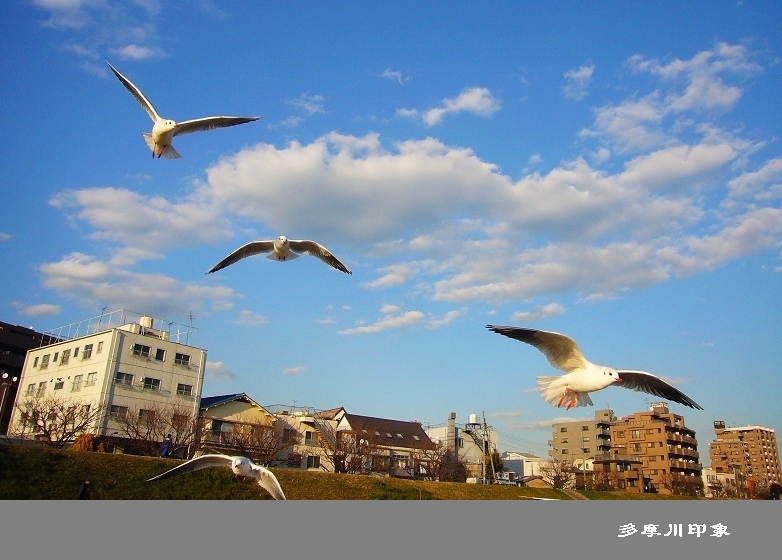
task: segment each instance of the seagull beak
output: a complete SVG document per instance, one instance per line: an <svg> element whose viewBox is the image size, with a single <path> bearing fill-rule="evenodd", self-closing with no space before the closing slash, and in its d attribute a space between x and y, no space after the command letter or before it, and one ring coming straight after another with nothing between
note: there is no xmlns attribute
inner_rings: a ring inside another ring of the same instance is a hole
<svg viewBox="0 0 782 560"><path fill-rule="evenodd" d="M617 383L622 383L624 382L622 378L618 376L617 377L615 381Z"/></svg>

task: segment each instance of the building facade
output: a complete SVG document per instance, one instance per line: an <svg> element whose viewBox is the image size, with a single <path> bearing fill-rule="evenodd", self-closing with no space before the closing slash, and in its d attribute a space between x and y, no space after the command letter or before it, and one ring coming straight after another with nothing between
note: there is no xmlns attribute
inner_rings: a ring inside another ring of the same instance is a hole
<svg viewBox="0 0 782 560"><path fill-rule="evenodd" d="M123 425L118 421L126 414L143 414L158 407L175 407L197 418L206 362L206 350L189 345L181 339L189 340L191 330L172 332L154 328L154 319L121 310L73 324L53 331L43 345L28 351L19 383L19 389L8 433L26 437L37 437L20 408L37 400L56 399L66 402L78 402L86 410L99 410L103 412L88 429L92 434L109 436L120 433Z"/></svg>
<svg viewBox="0 0 782 560"><path fill-rule="evenodd" d="M612 426L612 444L611 455L617 455L641 458L640 472L642 476L640 480L648 479L648 490L665 494L678 493L698 494L702 489L701 467L695 431L686 427L683 416L671 413L666 403L652 403L649 411L635 413L617 420Z"/></svg>
<svg viewBox="0 0 782 560"><path fill-rule="evenodd" d="M550 447L549 454L552 459L570 463L579 470L591 470L594 458L606 454L610 451L612 443L611 436L611 425L616 419L612 410L608 409L596 410L594 420L574 421L555 423L553 427L553 438L547 442Z"/></svg>
<svg viewBox="0 0 782 560"><path fill-rule="evenodd" d="M751 495L757 487L767 487L773 483L782 483L779 454L775 430L759 426L725 427L724 422L715 422L715 431L716 439L710 443L709 450L712 470L719 474L734 474L742 485L746 485Z"/></svg>
<svg viewBox="0 0 782 560"><path fill-rule="evenodd" d="M496 452L499 444L499 436L496 430L479 422L476 414L468 414L468 422L464 424L457 424L456 419L456 413L451 412L445 426L428 427L425 432L435 444L444 446L455 451L459 460L466 465L468 479L492 478L495 473L485 471L485 457Z"/></svg>
<svg viewBox="0 0 782 560"><path fill-rule="evenodd" d="M0 321L0 389L2 393L0 400L0 435L5 435L7 432L17 393L27 351L42 345L45 335L32 329Z"/></svg>

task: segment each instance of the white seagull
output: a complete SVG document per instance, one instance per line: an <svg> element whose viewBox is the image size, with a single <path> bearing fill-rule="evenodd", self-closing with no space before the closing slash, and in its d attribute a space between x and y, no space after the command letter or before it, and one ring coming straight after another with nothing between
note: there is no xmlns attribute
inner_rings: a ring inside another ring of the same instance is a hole
<svg viewBox="0 0 782 560"><path fill-rule="evenodd" d="M336 269L348 274L353 274L350 270L322 245L310 240L290 240L283 235L274 240L262 240L250 242L238 248L209 270L207 274L218 271L246 257L262 253L268 253L267 258L278 261L288 261L298 258L300 253L316 257Z"/></svg>
<svg viewBox="0 0 782 560"><path fill-rule="evenodd" d="M140 90L129 80L106 61L113 72L121 82L133 95L148 114L154 123L151 133L143 133L146 142L152 151L152 157L181 158L180 154L175 150L171 143L175 136L200 131L209 130L220 127L227 127L259 120L260 117L213 116L179 122L162 118Z"/></svg>
<svg viewBox="0 0 782 560"><path fill-rule="evenodd" d="M218 467L229 467L236 477L242 476L255 479L259 485L267 491L275 500L287 500L276 477L270 470L255 464L248 457L216 454L208 454L197 457L179 465L161 474L147 480L147 482L192 472L205 468Z"/></svg>
<svg viewBox="0 0 782 560"><path fill-rule="evenodd" d="M551 365L567 373L560 376L537 376L538 389L546 401L558 407L566 405L568 410L573 407L593 405L588 393L602 389L615 383L620 383L623 387L652 394L700 410L704 409L683 393L658 377L648 372L633 370L619 370L606 366L593 364L584 357L575 341L567 336L553 332L517 327L488 325L486 327L494 332L529 344L535 347L545 355Z"/></svg>

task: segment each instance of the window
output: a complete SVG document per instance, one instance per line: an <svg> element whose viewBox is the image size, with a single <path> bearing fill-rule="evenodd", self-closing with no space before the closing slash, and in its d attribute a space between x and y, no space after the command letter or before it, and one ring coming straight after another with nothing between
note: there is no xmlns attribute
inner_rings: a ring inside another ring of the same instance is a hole
<svg viewBox="0 0 782 560"><path fill-rule="evenodd" d="M117 372L115 376L115 384L119 385L132 386L133 382L133 375L127 373Z"/></svg>
<svg viewBox="0 0 782 560"><path fill-rule="evenodd" d="M148 346L140 344L134 344L132 353L136 356L147 358L149 358L151 348Z"/></svg>
<svg viewBox="0 0 782 560"><path fill-rule="evenodd" d="M191 396L192 394L192 385L183 384L178 382L177 387L176 394L178 395L187 396Z"/></svg>
<svg viewBox="0 0 782 560"><path fill-rule="evenodd" d="M41 369L48 367L49 361L50 356L47 354L43 356L41 360Z"/></svg>
<svg viewBox="0 0 782 560"><path fill-rule="evenodd" d="M157 350L156 348L155 360L158 361L164 361L165 359L165 349L158 348Z"/></svg>
<svg viewBox="0 0 782 560"><path fill-rule="evenodd" d="M72 391L80 391L82 386L83 379L83 375L79 374L81 375L75 375L73 380Z"/></svg>
<svg viewBox="0 0 782 560"><path fill-rule="evenodd" d="M561 454L569 454L569 450L567 449L562 449L561 452Z"/></svg>
<svg viewBox="0 0 782 560"><path fill-rule="evenodd" d="M631 438L641 438L641 430L631 430Z"/></svg>
<svg viewBox="0 0 782 560"><path fill-rule="evenodd" d="M625 436L625 432L622 430L616 432L616 437L621 438L622 438Z"/></svg>
<svg viewBox="0 0 782 560"><path fill-rule="evenodd" d="M190 355L179 353L175 353L175 360L174 360L177 365L189 366L190 362Z"/></svg>
<svg viewBox="0 0 782 560"><path fill-rule="evenodd" d="M89 344L85 345L84 350L82 354L82 360L90 358L92 354L93 348L93 344Z"/></svg>
<svg viewBox="0 0 782 560"><path fill-rule="evenodd" d="M45 393L46 387L47 382L43 381L38 384L37 392L36 390L36 396L40 397L41 396Z"/></svg>
<svg viewBox="0 0 782 560"><path fill-rule="evenodd" d="M64 381L57 381L58 382L55 382L53 387L54 391L63 389L64 385Z"/></svg>
<svg viewBox="0 0 782 560"><path fill-rule="evenodd" d="M585 436L583 437L582 438L582 442L588 442L590 441L590 437L589 436Z"/></svg>
<svg viewBox="0 0 782 560"><path fill-rule="evenodd" d="M96 353L101 353L103 348L103 341L99 341L97 344Z"/></svg>
<svg viewBox="0 0 782 560"><path fill-rule="evenodd" d="M560 442L564 444L568 443L568 439L566 438L561 438Z"/></svg>
<svg viewBox="0 0 782 560"><path fill-rule="evenodd" d="M591 428L587 425L582 425L581 427L581 431L589 431L589 428Z"/></svg>
<svg viewBox="0 0 782 560"><path fill-rule="evenodd" d="M161 380L159 379L148 377L144 377L142 381L144 389L152 390L156 391L160 391Z"/></svg>
<svg viewBox="0 0 782 560"><path fill-rule="evenodd" d="M76 347L73 352L73 356L74 358L78 357L79 349L79 347Z"/></svg>
<svg viewBox="0 0 782 560"><path fill-rule="evenodd" d="M88 386L94 386L96 382L96 380L97 372L92 372L87 374L86 382L85 383L85 387Z"/></svg>
<svg viewBox="0 0 782 560"><path fill-rule="evenodd" d="M639 443L634 443L630 445L632 445L632 449L634 453L635 452L640 453L642 450L642 445Z"/></svg>
<svg viewBox="0 0 782 560"><path fill-rule="evenodd" d="M27 396L31 396L35 394L36 384L34 383L32 383L28 385L27 390Z"/></svg>
<svg viewBox="0 0 782 560"><path fill-rule="evenodd" d="M52 359L52 362L56 362L58 361L59 353L60 352L55 352Z"/></svg>
<svg viewBox="0 0 782 560"><path fill-rule="evenodd" d="M567 431L567 427L561 427L560 430L561 433L566 433Z"/></svg>
<svg viewBox="0 0 782 560"><path fill-rule="evenodd" d="M40 357L36 356L34 360L33 368L38 366Z"/></svg>
<svg viewBox="0 0 782 560"><path fill-rule="evenodd" d="M86 404L81 407L81 412L82 418L88 418L89 416L91 406L90 404Z"/></svg>
<svg viewBox="0 0 782 560"><path fill-rule="evenodd" d="M305 445L313 445L317 444L317 435L315 432L311 431L307 430L309 431L305 431Z"/></svg>
<svg viewBox="0 0 782 560"><path fill-rule="evenodd" d="M68 349L62 352L61 364L67 364L69 361L71 351L72 350Z"/></svg>
<svg viewBox="0 0 782 560"><path fill-rule="evenodd" d="M307 459L307 467L308 469L313 468L320 468L320 457L318 456L308 456Z"/></svg>
<svg viewBox="0 0 782 560"><path fill-rule="evenodd" d="M146 409L139 409L138 414L139 422L150 423L154 422L155 416L155 411Z"/></svg>
<svg viewBox="0 0 782 560"><path fill-rule="evenodd" d="M111 405L109 413L110 418L114 420L121 420L125 418L127 414L128 407L121 406L115 405Z"/></svg>

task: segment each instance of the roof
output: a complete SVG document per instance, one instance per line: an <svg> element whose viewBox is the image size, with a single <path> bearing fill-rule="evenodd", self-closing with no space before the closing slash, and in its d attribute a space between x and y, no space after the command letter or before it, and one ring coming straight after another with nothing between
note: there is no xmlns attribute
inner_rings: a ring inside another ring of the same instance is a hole
<svg viewBox="0 0 782 560"><path fill-rule="evenodd" d="M353 431L359 436L364 432L372 438L381 438L373 442L388 446L421 449L433 449L437 447L427 435L420 423L386 419L358 415L346 413L345 418Z"/></svg>
<svg viewBox="0 0 782 560"><path fill-rule="evenodd" d="M248 403L259 407L260 408L264 408L244 393L233 394L207 397L202 397L200 401L200 410L206 410L210 408L230 402L237 401Z"/></svg>

